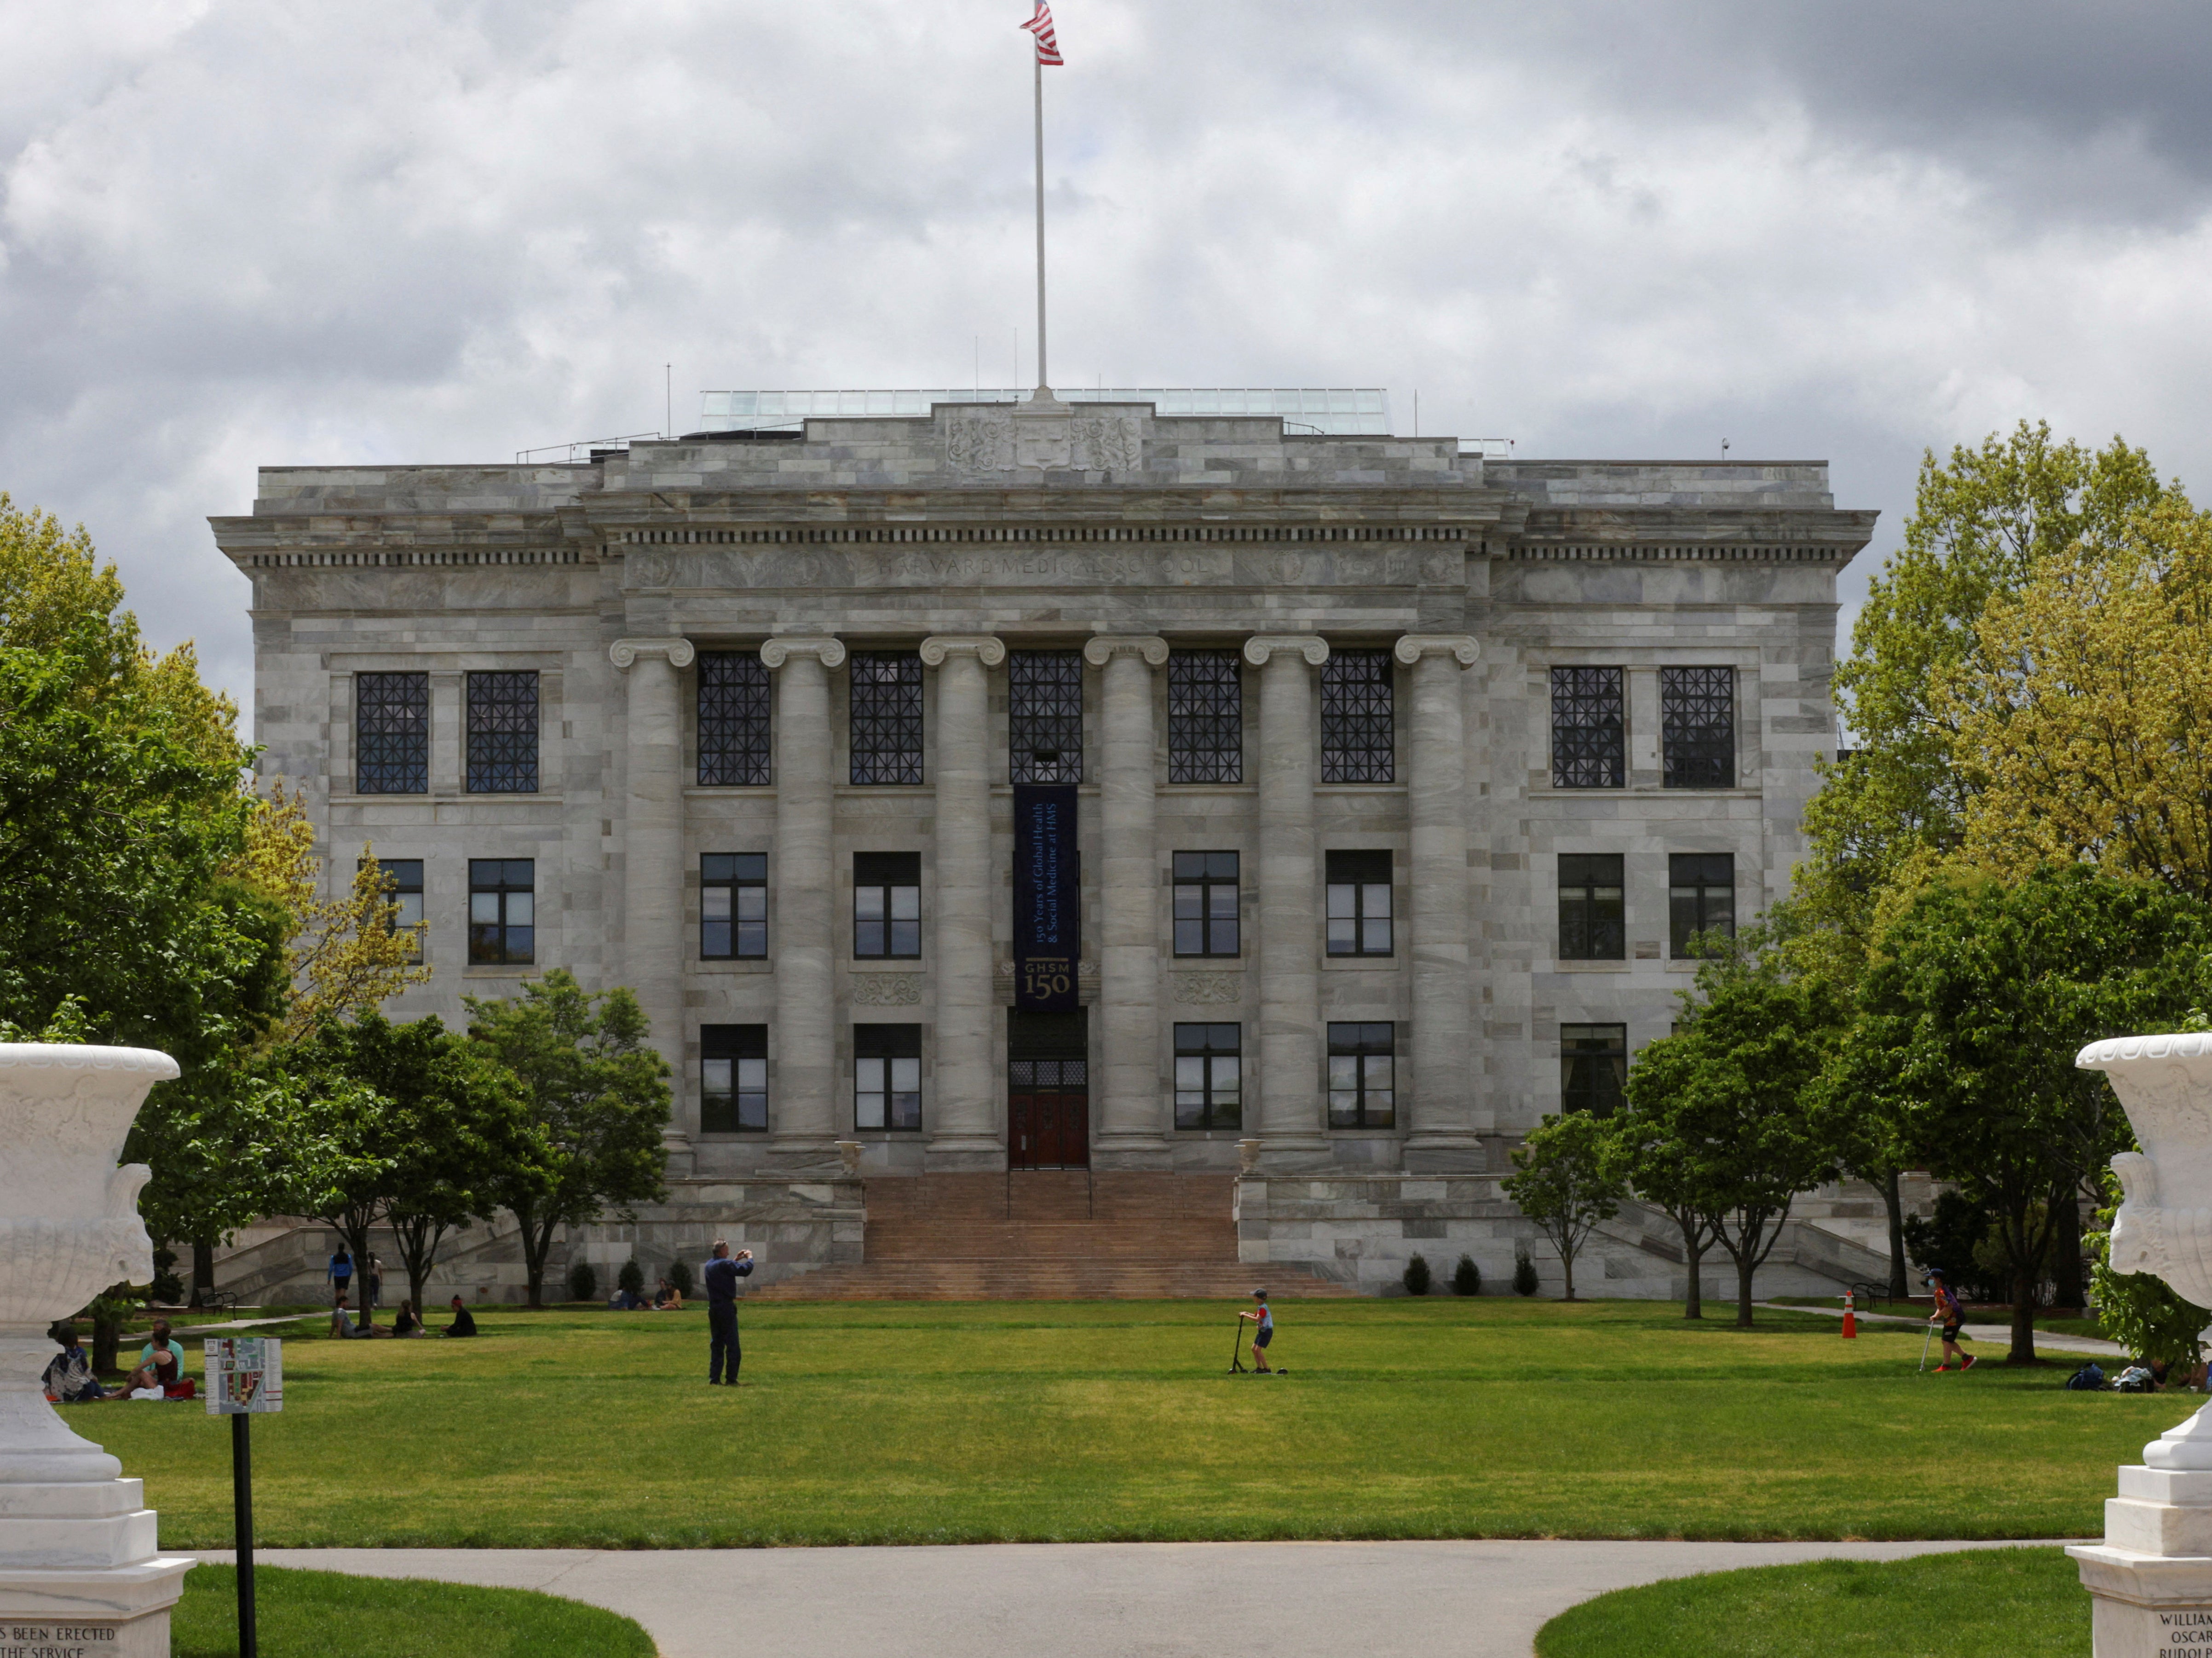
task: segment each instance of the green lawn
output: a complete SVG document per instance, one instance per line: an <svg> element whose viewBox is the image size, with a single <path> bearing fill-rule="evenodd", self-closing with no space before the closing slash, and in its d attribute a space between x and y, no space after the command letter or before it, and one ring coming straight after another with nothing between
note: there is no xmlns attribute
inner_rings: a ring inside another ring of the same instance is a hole
<svg viewBox="0 0 2212 1658"><path fill-rule="evenodd" d="M1278 1378L1225 1376L1234 1327L1230 1303L765 1303L745 1309L745 1387L706 1388L704 1315L484 1312L478 1341L288 1341L285 1412L255 1420L256 1510L263 1545L619 1546L1025 1540L1507 1536L1759 1538L2072 1536L2098 1533L2116 1466L2191 1411L2195 1397L2065 1394L2065 1366L1916 1376L1919 1332L1879 1325L1844 1343L1833 1320L1763 1311L1758 1331L1683 1321L1674 1305L1488 1298L1285 1303ZM228 1430L198 1405L111 1403L67 1407L66 1418L143 1477L168 1546L229 1544Z"/></svg>
<svg viewBox="0 0 2212 1658"><path fill-rule="evenodd" d="M255 1572L256 1626L259 1649L277 1658L313 1653L317 1658L653 1658L657 1649L641 1625L611 1612L533 1591L456 1585L420 1580L371 1578L264 1566ZM172 1615L173 1658L237 1658L236 1576L231 1567L201 1564L187 1575L184 1596Z"/></svg>
<svg viewBox="0 0 2212 1658"><path fill-rule="evenodd" d="M1834 1560L1692 1576L1612 1593L1579 1605L1547 1623L1536 1637L1538 1658L2087 1658L2091 1647L2091 1603L2073 1563L2057 1547L1935 1554L1893 1563Z"/></svg>

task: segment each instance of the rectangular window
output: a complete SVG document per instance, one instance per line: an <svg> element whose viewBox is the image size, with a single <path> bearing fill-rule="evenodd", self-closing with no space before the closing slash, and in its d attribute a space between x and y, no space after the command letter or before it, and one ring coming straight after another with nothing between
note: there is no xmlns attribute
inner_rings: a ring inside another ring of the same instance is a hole
<svg viewBox="0 0 2212 1658"><path fill-rule="evenodd" d="M1392 954L1392 853L1384 851L1330 851L1326 853L1326 952L1332 956L1389 956Z"/></svg>
<svg viewBox="0 0 2212 1658"><path fill-rule="evenodd" d="M704 652L698 656L697 680L698 783L703 786L764 786L770 784L769 673L756 653Z"/></svg>
<svg viewBox="0 0 2212 1658"><path fill-rule="evenodd" d="M478 793L533 793L538 788L539 685L536 671L473 671L467 674L467 788Z"/></svg>
<svg viewBox="0 0 2212 1658"><path fill-rule="evenodd" d="M854 854L854 956L860 958L915 957L920 957L920 854L913 853L860 853Z"/></svg>
<svg viewBox="0 0 2212 1658"><path fill-rule="evenodd" d="M396 932L418 929L423 920L423 859L380 859L379 864L387 897L395 908L392 926ZM422 962L422 933L416 930L414 949L409 959L414 964Z"/></svg>
<svg viewBox="0 0 2212 1658"><path fill-rule="evenodd" d="M1734 936L1734 861L1732 854L1679 853L1670 855L1669 886L1670 953L1678 959L1692 956L1691 942L1700 932L1715 931Z"/></svg>
<svg viewBox="0 0 2212 1658"><path fill-rule="evenodd" d="M703 1133L760 1133L768 1130L767 1028L764 1024L701 1026L701 1129Z"/></svg>
<svg viewBox="0 0 2212 1658"><path fill-rule="evenodd" d="M1235 1129L1241 1127L1241 1025L1230 1023L1175 1024L1175 1108L1176 1128L1188 1130Z"/></svg>
<svg viewBox="0 0 2212 1658"><path fill-rule="evenodd" d="M702 855L701 862L701 955L703 959L760 958L767 957L766 909L767 857L765 853Z"/></svg>
<svg viewBox="0 0 2212 1658"><path fill-rule="evenodd" d="M1559 960L1625 960L1624 858L1619 854L1561 854L1559 858Z"/></svg>
<svg viewBox="0 0 2212 1658"><path fill-rule="evenodd" d="M1009 653L1010 780L1022 784L1077 784L1082 780L1083 659L1078 651L1015 651Z"/></svg>
<svg viewBox="0 0 2212 1658"><path fill-rule="evenodd" d="M470 963L473 965L527 965L534 961L534 859L470 859Z"/></svg>
<svg viewBox="0 0 2212 1658"><path fill-rule="evenodd" d="M1561 1024L1560 1032L1562 1107L1566 1111L1587 1111L1601 1117L1611 1115L1621 1107L1627 1064L1626 1026L1620 1024Z"/></svg>
<svg viewBox="0 0 2212 1658"><path fill-rule="evenodd" d="M429 712L428 674L423 672L359 673L355 678L356 791L362 793L426 793L428 789Z"/></svg>
<svg viewBox="0 0 2212 1658"><path fill-rule="evenodd" d="M1613 788L1626 786L1623 670L1618 667L1553 667L1552 680L1553 785L1559 788Z"/></svg>
<svg viewBox="0 0 2212 1658"><path fill-rule="evenodd" d="M1387 1023L1331 1023L1328 1025L1328 1104L1329 1126L1334 1128L1388 1127L1395 1125L1395 1025Z"/></svg>
<svg viewBox="0 0 2212 1658"><path fill-rule="evenodd" d="M855 652L849 658L848 686L850 700L849 775L852 784L919 785L923 782L922 664L916 652Z"/></svg>
<svg viewBox="0 0 2212 1658"><path fill-rule="evenodd" d="M863 1024L854 1026L855 1061L855 1128L914 1133L921 1127L921 1027L911 1024Z"/></svg>
<svg viewBox="0 0 2212 1658"><path fill-rule="evenodd" d="M1235 852L1176 852L1172 858L1175 955L1181 957L1237 957L1241 952L1239 921L1239 854Z"/></svg>
<svg viewBox="0 0 2212 1658"><path fill-rule="evenodd" d="M1661 669L1663 786L1671 788L1730 788L1735 785L1735 670L1729 666Z"/></svg>
<svg viewBox="0 0 2212 1658"><path fill-rule="evenodd" d="M1331 783L1390 783L1395 777L1395 732L1392 657L1388 649L1359 648L1334 651L1322 665L1321 691L1322 781Z"/></svg>
<svg viewBox="0 0 2212 1658"><path fill-rule="evenodd" d="M1241 658L1236 650L1176 651L1170 657L1168 678L1170 782L1182 784L1234 784L1242 782L1243 745Z"/></svg>

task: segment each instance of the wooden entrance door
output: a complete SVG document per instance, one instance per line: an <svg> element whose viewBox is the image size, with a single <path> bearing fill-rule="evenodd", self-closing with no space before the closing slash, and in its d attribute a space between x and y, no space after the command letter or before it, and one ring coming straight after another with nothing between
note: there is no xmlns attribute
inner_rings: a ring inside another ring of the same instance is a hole
<svg viewBox="0 0 2212 1658"><path fill-rule="evenodd" d="M1089 1167L1087 1061L1082 1059L1025 1060L1009 1060L1008 1155L1010 1166L1019 1169L1075 1169Z"/></svg>

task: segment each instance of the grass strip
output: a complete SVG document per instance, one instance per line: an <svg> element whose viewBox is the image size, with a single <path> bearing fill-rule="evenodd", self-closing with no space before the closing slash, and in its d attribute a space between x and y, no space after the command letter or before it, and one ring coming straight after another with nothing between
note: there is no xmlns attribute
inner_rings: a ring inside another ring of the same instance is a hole
<svg viewBox="0 0 2212 1658"><path fill-rule="evenodd" d="M255 1572L257 1626L260 1650L268 1655L314 1655L314 1658L655 1658L657 1648L640 1625L610 1611L531 1590L458 1585L427 1580L364 1577L326 1571L260 1566ZM203 1564L187 1575L184 1595L172 1616L173 1658L237 1658L236 1575L233 1567Z"/></svg>

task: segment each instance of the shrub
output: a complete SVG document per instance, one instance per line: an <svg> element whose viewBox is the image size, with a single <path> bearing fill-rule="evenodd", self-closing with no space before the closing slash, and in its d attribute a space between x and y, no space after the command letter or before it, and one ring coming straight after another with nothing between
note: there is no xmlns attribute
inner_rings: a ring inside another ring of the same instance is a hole
<svg viewBox="0 0 2212 1658"><path fill-rule="evenodd" d="M1463 1254L1457 1263L1451 1279L1453 1291L1459 1296L1470 1297L1479 1295L1481 1283L1480 1270L1469 1255Z"/></svg>
<svg viewBox="0 0 2212 1658"><path fill-rule="evenodd" d="M599 1299L597 1273L588 1260L580 1260L574 1264L569 1272L568 1284L569 1300L576 1302L595 1302Z"/></svg>
<svg viewBox="0 0 2212 1658"><path fill-rule="evenodd" d="M1429 1293L1431 1283L1431 1272L1424 1255L1417 1253L1409 1259L1403 1272L1402 1281L1408 1296L1425 1297Z"/></svg>
<svg viewBox="0 0 2212 1658"><path fill-rule="evenodd" d="M687 1262L680 1259L672 1262L667 1272L668 1281L679 1295L690 1299L694 1291L695 1281L693 1272Z"/></svg>
<svg viewBox="0 0 2212 1658"><path fill-rule="evenodd" d="M1516 1250L1512 1287L1515 1293L1524 1297L1535 1295L1540 1286L1538 1274L1532 1260L1525 1248L1520 1248Z"/></svg>
<svg viewBox="0 0 2212 1658"><path fill-rule="evenodd" d="M646 1288L642 1266L633 1258L623 1263L617 1274L617 1289L635 1297L642 1296Z"/></svg>

